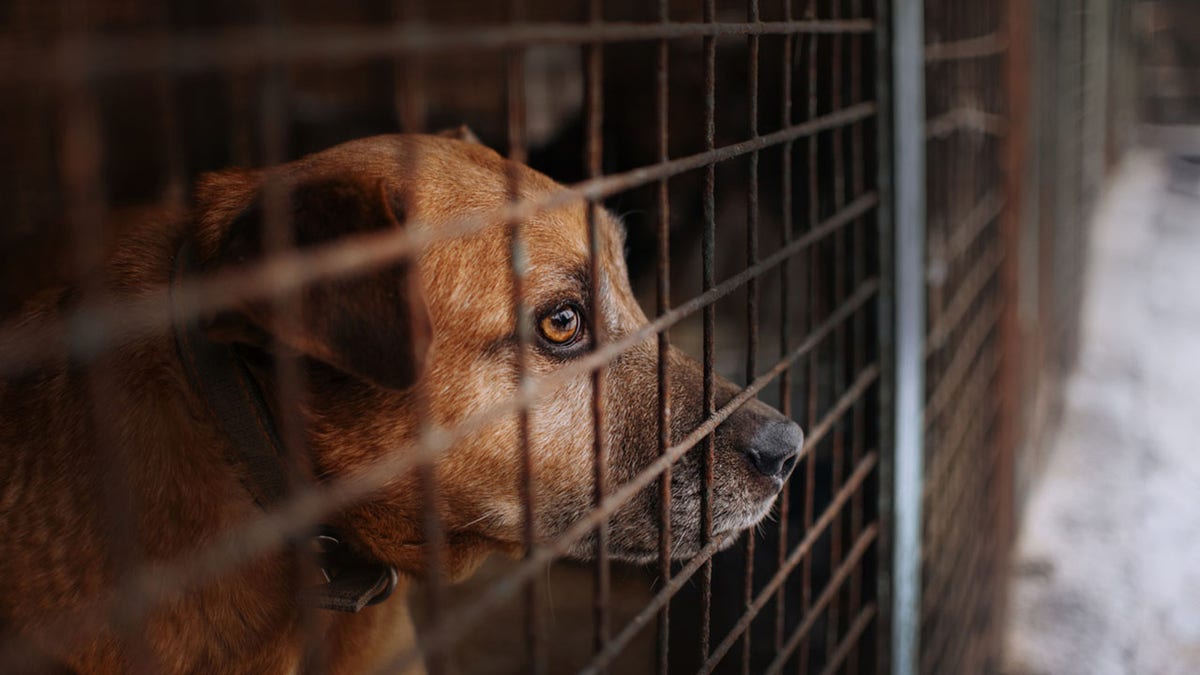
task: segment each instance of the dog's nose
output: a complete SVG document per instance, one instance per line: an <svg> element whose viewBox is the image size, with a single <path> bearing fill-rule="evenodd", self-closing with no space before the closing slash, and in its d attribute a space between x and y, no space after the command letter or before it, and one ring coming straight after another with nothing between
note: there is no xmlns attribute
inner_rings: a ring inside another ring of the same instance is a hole
<svg viewBox="0 0 1200 675"><path fill-rule="evenodd" d="M753 467L765 476L785 480L794 467L803 445L804 435L799 426L791 421L773 420L763 425L754 436L745 453Z"/></svg>

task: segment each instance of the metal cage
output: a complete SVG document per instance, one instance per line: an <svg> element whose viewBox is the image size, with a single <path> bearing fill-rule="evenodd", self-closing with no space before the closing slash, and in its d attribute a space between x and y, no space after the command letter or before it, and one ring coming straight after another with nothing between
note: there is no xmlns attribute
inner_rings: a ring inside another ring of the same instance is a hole
<svg viewBox="0 0 1200 675"><path fill-rule="evenodd" d="M101 505L126 592L90 599L64 640L80 640L113 616L132 654L146 655L138 628L156 604L303 534L323 516L369 495L394 476L415 471L427 499L439 490L432 462L463 429L427 428L413 446L344 481L297 480L284 500L213 545L171 562L140 560L134 549L136 507L122 490L122 456L110 425L119 388L106 358L115 346L162 327L170 294L159 288L134 303L116 301L88 274L121 231L114 217L152 204L183 208L197 175L226 166L270 166L357 136L467 124L487 144L569 186L565 199L588 203L596 281L596 208L623 214L630 274L651 322L629 338L598 345L570 367L601 382L609 363L636 343L655 341L662 365L669 344L681 345L704 364L703 421L680 442L670 439L667 366L658 367L658 460L627 484L606 479L605 404L593 393L594 509L552 541L535 541L527 410L564 379L525 373L530 326L517 322L519 396L465 420L464 430L500 416L516 417L523 440L524 553L459 587L440 578L442 532L436 516L424 518L427 574L418 592L419 646L393 654L382 673L422 664L431 672L979 672L998 663L1008 557L1029 440L1045 423L1040 395L1062 375L1040 373L1053 354L1072 354L1086 217L1103 175L1103 154L1089 153L1114 123L1103 118L1076 123L1106 97L1082 83L1108 47L1087 42L1114 30L1107 3L915 0L469 2L280 0L253 4L131 1L107 3L9 3L0 32L0 146L11 160L3 169L3 313L52 283L77 283L82 301L63 323L44 330L7 318L1 327L0 375L8 379L32 372L59 349L86 364L97 452L106 453L110 486ZM739 407L757 396L800 423L807 435L801 459L767 523L732 545L712 532L713 431ZM254 297L288 313L304 285L355 276L418 255L430 242L402 233L299 250L282 209L268 210L266 260L177 289L198 315ZM607 555L608 519L624 502L653 485L660 505L658 562L651 570L615 565ZM670 552L671 467L688 452L705 458L702 553L673 563ZM303 457L304 370L293 359L276 359L283 440L290 458ZM521 220L556 203L519 199L491 215L511 229L513 307L524 317ZM0 631L0 664L29 658L22 636ZM573 563L563 558L579 540L594 541L594 563ZM740 394L718 406L714 376L741 383ZM921 317L917 333L906 332L905 317Z"/></svg>

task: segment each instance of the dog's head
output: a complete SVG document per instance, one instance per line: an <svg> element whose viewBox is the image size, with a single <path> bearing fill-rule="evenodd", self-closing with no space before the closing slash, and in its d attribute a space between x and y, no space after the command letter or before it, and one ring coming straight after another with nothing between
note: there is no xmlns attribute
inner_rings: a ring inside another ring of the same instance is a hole
<svg viewBox="0 0 1200 675"><path fill-rule="evenodd" d="M274 209L287 209L299 247L384 228L404 228L431 241L415 259L352 279L318 284L303 292L301 311L289 320L259 304L245 306L213 331L224 339L281 345L305 356L310 377L306 408L312 461L319 479L363 470L388 454L404 452L428 425L447 429L514 398L518 392L519 345L512 278L512 229L500 219L512 198L541 199L564 189L536 171L510 163L484 146L448 138L409 135L371 138L346 144L265 173L228 172L204 178L197 193L198 242L209 267L237 264L263 254L264 185L281 186L286 198L276 199ZM631 291L623 255L623 231L613 217L597 208L599 287L591 288L588 207L577 201L541 212L519 225L526 262L523 297L532 334L525 358L527 375L537 379L588 355L593 346L623 339L648 321ZM519 550L523 537L521 423L511 412L469 431L436 460L436 503L446 543L444 562L460 573L493 549ZM593 375L583 369L530 408L527 425L538 538L551 539L589 511L594 503ZM803 439L800 428L769 407L752 399L716 429L713 462L713 531L718 534L749 528L766 515L795 462ZM628 481L658 458L658 350L652 336L624 351L605 367L600 398L608 461L604 468L610 492ZM373 556L413 572L420 570L424 491L413 471L393 478L382 492L348 510L340 524ZM700 546L704 445L699 443L672 468L671 529L675 556L694 554ZM610 544L613 557L644 562L657 555L659 506L654 482L612 514ZM672 443L679 441L702 422L702 368L674 349L668 355ZM717 377L714 395L718 408L736 395L736 387ZM467 234L444 237L464 220L493 219ZM573 546L572 555L589 557L594 543L585 539Z"/></svg>

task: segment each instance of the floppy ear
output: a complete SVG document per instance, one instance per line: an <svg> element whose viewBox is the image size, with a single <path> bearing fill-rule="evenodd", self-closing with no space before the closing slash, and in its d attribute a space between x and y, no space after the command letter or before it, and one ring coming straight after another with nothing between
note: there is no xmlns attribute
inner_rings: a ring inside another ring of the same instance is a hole
<svg viewBox="0 0 1200 675"><path fill-rule="evenodd" d="M431 338L431 327L422 295L415 260L406 260L381 268L375 268L356 275L316 281L301 291L298 311L281 312L269 302L254 302L219 320L213 334L227 341L256 343L273 341L366 381L394 389L407 389L420 377ZM287 207L295 246L300 249L329 243L344 237L403 227L404 209L398 195L389 190L382 180L365 180L354 177L310 179L291 186ZM227 225L207 267L241 264L263 256L264 211L260 194Z"/></svg>

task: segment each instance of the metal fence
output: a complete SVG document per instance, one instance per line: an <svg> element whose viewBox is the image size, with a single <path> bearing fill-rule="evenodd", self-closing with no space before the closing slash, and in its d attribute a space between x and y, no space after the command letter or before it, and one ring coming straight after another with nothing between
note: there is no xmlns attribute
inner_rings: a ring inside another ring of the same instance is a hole
<svg viewBox="0 0 1200 675"><path fill-rule="evenodd" d="M1056 426L1063 382L1075 359L1088 241L1087 232L1107 168L1129 140L1127 109L1131 96L1115 62L1113 44L1128 39L1127 5L1096 0L1044 3L994 2L971 4L926 2L925 46L928 227L926 282L928 317L925 339L924 455L918 671L923 672L990 672L1002 667L1008 561L1022 503L1045 458L1040 454Z"/></svg>
<svg viewBox="0 0 1200 675"><path fill-rule="evenodd" d="M979 672L998 664L1008 551L1036 437L1053 415L1054 387L1073 354L1088 212L1096 200L1111 132L1107 61L1119 2L789 0L782 2L369 2L341 5L300 1L261 3L11 3L0 39L0 108L8 112L0 146L12 160L3 170L3 312L57 282L78 284L77 302L52 326L4 321L0 373L12 382L65 355L89 365L85 391L96 456L106 457L101 512L122 593L73 598L41 627L6 633L11 619L0 614L0 662L45 664L114 626L138 670L160 670L142 630L161 606L253 559L281 552L333 513L366 502L393 481L409 480L424 503L422 563L411 604L417 638L386 653L378 669L395 672L421 664L430 672ZM285 496L204 547L142 557L118 421L129 416L120 365L128 345L170 329L171 300L200 316L253 299L295 313L300 289L377 272L440 244L402 232L300 248L285 210L266 208L266 256L241 268L124 298L87 273L149 205L183 210L197 175L228 166L269 166L356 137L393 131L424 132L467 123L485 143L571 187L556 200L523 198L514 172L509 204L459 226L460 233L501 226L510 230L512 316L527 316L522 222L572 201L588 204L591 293L599 292L598 208L623 215L630 278L651 322L548 375L528 372L532 326L518 319L511 397L452 425L430 424L403 447L347 476L315 480L303 459L310 441L302 410L313 395L308 363L273 355L270 393L295 481ZM465 436L499 419L512 420L519 434L522 543L517 561L493 561L473 580L452 585L443 577L448 535L436 508L439 462ZM717 427L756 397L799 422L806 432L803 452L767 523L729 540L713 532L712 499ZM539 537L529 420L570 371L590 378L591 508L552 537ZM609 480L611 406L602 394L615 359L648 344L656 355L657 458L625 481ZM644 498L658 505L656 564L635 568L609 560L609 521L625 503ZM668 349L674 344L702 362L700 410L686 413L696 424L672 432ZM671 495L682 488L701 495L699 553L673 557ZM700 486L683 485L671 471L688 458L702 465ZM315 631L322 618L298 609L299 624ZM719 375L740 385L720 394ZM593 560L574 561L585 542Z"/></svg>

